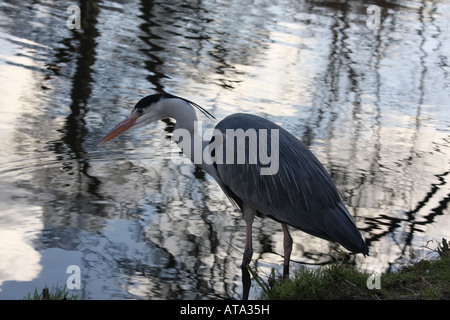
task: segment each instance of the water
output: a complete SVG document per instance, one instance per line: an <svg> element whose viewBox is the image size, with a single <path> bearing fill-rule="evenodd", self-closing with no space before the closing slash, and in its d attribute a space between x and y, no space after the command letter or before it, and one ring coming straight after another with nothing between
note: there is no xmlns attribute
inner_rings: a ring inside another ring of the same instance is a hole
<svg viewBox="0 0 450 320"><path fill-rule="evenodd" d="M220 119L234 112L256 113L280 124L305 142L328 169L370 247L370 257L351 257L358 269L379 271L392 270L414 259L434 256L433 251L423 248L427 241L450 237L450 174L450 70L450 1L394 1L382 2L379 29L367 28L367 5L359 2L331 1L204 1L199 2L173 1L80 1L81 29L67 29L68 4L50 1L1 1L0 6L0 187L0 299L19 299L45 285L63 287L71 274L66 269L73 264L80 267L80 288L72 291L89 299L241 299L243 292L240 265L245 237L244 223L212 178L191 164L176 164L171 160L176 148L170 141L171 123L162 121L129 133L99 148L95 144L145 95L163 90L196 101ZM254 225L254 260L261 275L268 274L273 267L282 272L282 226L268 219L257 219ZM327 263L341 247L294 230L293 269ZM252 283L250 298L258 298L258 287ZM206 129L216 124L199 115Z"/></svg>

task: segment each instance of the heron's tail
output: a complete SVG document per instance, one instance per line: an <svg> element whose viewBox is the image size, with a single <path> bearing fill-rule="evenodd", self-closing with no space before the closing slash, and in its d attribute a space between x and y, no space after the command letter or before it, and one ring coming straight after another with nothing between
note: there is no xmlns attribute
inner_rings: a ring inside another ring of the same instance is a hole
<svg viewBox="0 0 450 320"><path fill-rule="evenodd" d="M348 250L355 253L361 253L365 256L369 254L369 250L353 220L348 211L342 202L335 207L334 213L327 216L327 233L331 240L340 244Z"/></svg>

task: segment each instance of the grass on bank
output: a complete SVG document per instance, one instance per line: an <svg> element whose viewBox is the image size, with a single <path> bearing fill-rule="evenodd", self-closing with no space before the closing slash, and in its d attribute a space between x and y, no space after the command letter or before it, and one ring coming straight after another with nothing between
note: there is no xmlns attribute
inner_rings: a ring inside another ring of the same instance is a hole
<svg viewBox="0 0 450 320"><path fill-rule="evenodd" d="M274 270L266 282L259 277L255 271L249 268L251 274L264 293L261 298L270 299L376 299L384 300L415 299L450 299L450 255L449 242L442 238L442 242L437 244L435 251L439 253L439 258L435 260L421 260L409 266L405 266L396 272L377 274L358 271L355 267L339 263L334 263L316 270L310 270L300 271L292 277L286 279L282 278L274 279Z"/></svg>
<svg viewBox="0 0 450 320"><path fill-rule="evenodd" d="M300 271L293 277L287 279L281 278L275 279L275 271L273 270L266 283L254 270L249 267L250 272L257 283L264 292L261 298L270 299L384 299L450 299L450 253L449 242L443 238L434 250L439 254L439 259L429 261L421 260L409 266L403 267L398 272L380 274L378 284L376 278L377 274L358 271L352 266L337 262L314 271L310 270ZM50 290L46 287L39 293L38 289L24 297L25 300L75 300L81 298L73 294L64 286L63 288L54 287ZM368 283L373 289L368 288Z"/></svg>
<svg viewBox="0 0 450 320"><path fill-rule="evenodd" d="M53 287L50 291L47 286L42 289L41 293L39 293L37 287L35 290L32 294L28 292L28 295L24 297L24 300L76 300L79 298L77 295L71 294L69 290L68 290L65 285L63 288Z"/></svg>

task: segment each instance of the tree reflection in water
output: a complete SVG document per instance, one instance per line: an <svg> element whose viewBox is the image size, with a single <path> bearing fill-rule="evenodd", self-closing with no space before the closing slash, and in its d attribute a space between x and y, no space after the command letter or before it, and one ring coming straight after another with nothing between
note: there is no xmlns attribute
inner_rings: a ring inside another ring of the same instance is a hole
<svg viewBox="0 0 450 320"><path fill-rule="evenodd" d="M82 269L82 290L87 298L164 298L168 299L242 298L242 276L239 267L245 236L244 223L212 179L190 164L177 165L170 160L174 149L170 139L172 123L162 121L99 150L94 145L107 130L105 123L114 123L128 113L136 98L157 91L171 92L196 101L220 119L234 112L255 113L277 122L304 141L330 172L370 247L370 258L352 257L354 264L368 270L391 269L422 253L421 245L434 238L449 237L449 168L450 158L448 98L449 76L446 12L450 9L446 1L384 1L381 6L380 29L368 30L366 5L358 2L274 1L204 1L196 3L155 1L105 2L80 0L81 30L66 29L66 8L43 2L26 5L5 1L0 4L2 42L0 72L2 110L4 139L0 159L0 174L5 192L0 218L5 234L15 234L15 240L1 250L3 276L0 280L0 297L26 295L21 285L37 286L42 281L64 282L69 257ZM258 219L254 225L254 260L262 274L282 267L282 230L276 222ZM339 246L294 231L293 259L307 265L327 264ZM19 243L24 256L40 253L40 262L34 262L27 278L12 271ZM257 297L258 292L251 286L248 297ZM201 118L205 127L215 124ZM61 277L51 270L62 270Z"/></svg>

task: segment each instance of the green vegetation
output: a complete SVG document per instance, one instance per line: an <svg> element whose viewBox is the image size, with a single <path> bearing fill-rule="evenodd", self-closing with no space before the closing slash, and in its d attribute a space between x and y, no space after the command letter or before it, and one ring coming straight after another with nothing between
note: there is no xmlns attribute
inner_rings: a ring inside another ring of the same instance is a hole
<svg viewBox="0 0 450 320"><path fill-rule="evenodd" d="M73 294L70 294L70 292L65 286L61 289L57 287L54 287L50 290L46 287L41 290L43 291L39 294L38 290L36 288L33 294L28 293L28 295L24 297L24 300L75 300L79 297Z"/></svg>
<svg viewBox="0 0 450 320"><path fill-rule="evenodd" d="M269 299L312 299L316 300L331 299L369 299L384 300L415 299L450 300L450 253L449 242L442 238L442 242L437 244L435 249L427 248L437 252L440 258L434 260L421 260L396 272L379 274L357 271L354 266L349 266L342 262L337 262L319 269L300 271L291 278L281 278L275 279L275 270L272 271L266 283L252 268L248 267L252 276L263 292L262 298ZM40 294L37 289L23 298L27 300L75 300L80 298L72 293L65 287L61 289L54 286L50 291L46 286Z"/></svg>
<svg viewBox="0 0 450 320"><path fill-rule="evenodd" d="M299 271L295 276L286 279L282 278L274 279L274 270L266 283L249 267L251 274L263 291L263 298L268 299L377 299L384 300L395 299L450 299L450 255L449 244L445 238L434 250L439 253L439 258L431 261L421 260L409 266L403 267L399 271L390 273L376 274L358 271L354 267L340 263L334 263L316 270Z"/></svg>

